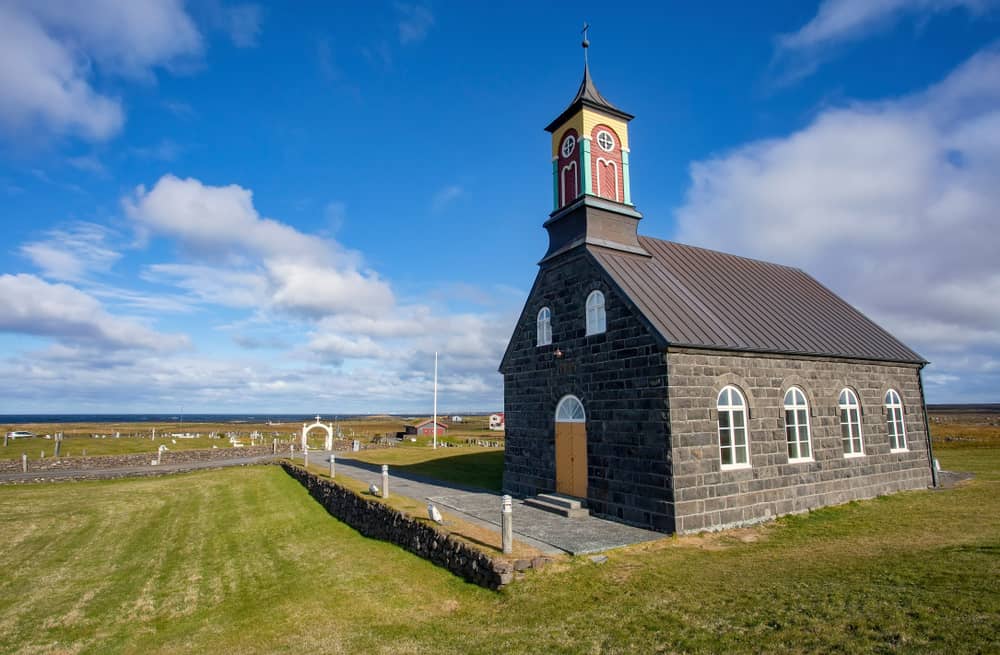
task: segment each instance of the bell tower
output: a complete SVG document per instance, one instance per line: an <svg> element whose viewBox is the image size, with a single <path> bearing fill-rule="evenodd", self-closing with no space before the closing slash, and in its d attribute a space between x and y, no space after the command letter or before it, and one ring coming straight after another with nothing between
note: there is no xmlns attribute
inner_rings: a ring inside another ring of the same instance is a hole
<svg viewBox="0 0 1000 655"><path fill-rule="evenodd" d="M545 128L552 136L553 188L553 211L544 225L549 232L550 246L543 261L583 243L633 252L637 254L646 254L638 241L637 226L641 216L632 205L630 184L628 124L634 117L616 107L602 96L591 78L587 54L590 43L586 35L589 26L585 25L583 43L585 64L582 81L576 95L565 110Z"/></svg>

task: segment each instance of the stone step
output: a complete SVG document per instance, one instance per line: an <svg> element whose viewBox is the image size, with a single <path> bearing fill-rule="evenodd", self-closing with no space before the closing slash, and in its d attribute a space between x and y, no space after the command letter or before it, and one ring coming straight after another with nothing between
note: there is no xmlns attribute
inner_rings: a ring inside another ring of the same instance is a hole
<svg viewBox="0 0 1000 655"><path fill-rule="evenodd" d="M537 498L547 503L563 507L567 509L579 509L585 506L585 500L557 493L543 493L537 495Z"/></svg>
<svg viewBox="0 0 1000 655"><path fill-rule="evenodd" d="M551 503L540 496L525 499L524 504L528 506L550 512L569 518L580 518L589 516L589 510L580 506L574 507L568 507L564 504Z"/></svg>

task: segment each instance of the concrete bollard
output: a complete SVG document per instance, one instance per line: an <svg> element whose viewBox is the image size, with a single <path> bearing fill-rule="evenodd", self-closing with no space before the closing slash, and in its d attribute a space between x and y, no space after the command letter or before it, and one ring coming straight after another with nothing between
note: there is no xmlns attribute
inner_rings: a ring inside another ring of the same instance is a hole
<svg viewBox="0 0 1000 655"><path fill-rule="evenodd" d="M387 498L389 494L389 469L388 465L382 465L382 479L381 498Z"/></svg>
<svg viewBox="0 0 1000 655"><path fill-rule="evenodd" d="M5 432L4 439L4 447L6 448L8 446L9 434Z"/></svg>
<svg viewBox="0 0 1000 655"><path fill-rule="evenodd" d="M42 460L44 459L44 450L41 450L39 459Z"/></svg>
<svg viewBox="0 0 1000 655"><path fill-rule="evenodd" d="M22 472L27 472L27 461L28 459L26 453L22 453Z"/></svg>
<svg viewBox="0 0 1000 655"><path fill-rule="evenodd" d="M277 438L273 439L272 450L272 454L276 454L277 452Z"/></svg>
<svg viewBox="0 0 1000 655"><path fill-rule="evenodd" d="M329 465L330 463L329 470L329 475L331 479L335 477L335 456L333 452L331 452L330 456Z"/></svg>
<svg viewBox="0 0 1000 655"><path fill-rule="evenodd" d="M502 495L501 517L502 529L502 553L508 555L512 553L513 540L512 525L512 499L510 495Z"/></svg>
<svg viewBox="0 0 1000 655"><path fill-rule="evenodd" d="M294 457L295 450L295 446L293 442L291 445L290 443L290 457Z"/></svg>
<svg viewBox="0 0 1000 655"><path fill-rule="evenodd" d="M57 438L54 445L54 457L58 458L60 456L61 450L61 439Z"/></svg>

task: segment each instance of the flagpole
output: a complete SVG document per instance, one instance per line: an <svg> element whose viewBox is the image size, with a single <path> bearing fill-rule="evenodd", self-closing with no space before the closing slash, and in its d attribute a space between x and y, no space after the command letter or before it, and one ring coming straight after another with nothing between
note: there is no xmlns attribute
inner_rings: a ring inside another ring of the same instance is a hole
<svg viewBox="0 0 1000 655"><path fill-rule="evenodd" d="M436 449L437 445L437 434L438 430L437 421L437 389L438 367L438 353L435 351L434 374L434 387L433 410L433 449Z"/></svg>

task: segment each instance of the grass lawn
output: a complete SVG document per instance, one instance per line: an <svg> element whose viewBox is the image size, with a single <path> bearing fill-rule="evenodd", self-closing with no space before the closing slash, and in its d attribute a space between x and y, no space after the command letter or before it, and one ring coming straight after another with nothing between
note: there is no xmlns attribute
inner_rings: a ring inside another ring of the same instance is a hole
<svg viewBox="0 0 1000 655"><path fill-rule="evenodd" d="M148 438L129 437L113 438L95 438L79 435L66 435L63 440L61 448L61 457L79 457L84 456L119 455L138 453L155 453L160 445L165 445L171 450L185 450L219 448L231 448L230 443L228 439L202 437L186 439L157 438L155 441ZM0 459L19 459L22 454L27 454L30 460L37 460L43 452L46 459L54 456L55 440L35 437L11 440L6 448L0 446Z"/></svg>
<svg viewBox="0 0 1000 655"><path fill-rule="evenodd" d="M440 480L496 491L501 491L504 451L500 449L489 449L476 447L446 448L433 449L422 446L411 447L404 444L391 449L379 449L350 453L344 456L357 460L381 465L386 464L390 466L390 471L398 469Z"/></svg>
<svg viewBox="0 0 1000 655"><path fill-rule="evenodd" d="M152 479L0 487L0 652L266 653L283 652L351 653L830 652L1000 652L1000 448L952 447L936 452L946 468L975 471L976 479L953 490L909 492L786 518L765 526L712 535L675 538L611 552L608 563L596 566L586 556L559 562L495 594L470 585L400 549L364 538L327 515L297 483L276 467L241 468Z"/></svg>

